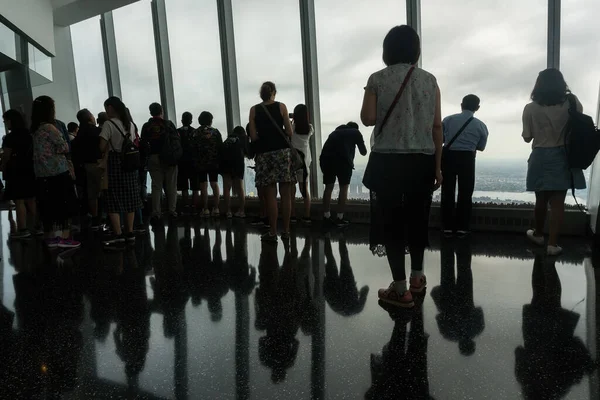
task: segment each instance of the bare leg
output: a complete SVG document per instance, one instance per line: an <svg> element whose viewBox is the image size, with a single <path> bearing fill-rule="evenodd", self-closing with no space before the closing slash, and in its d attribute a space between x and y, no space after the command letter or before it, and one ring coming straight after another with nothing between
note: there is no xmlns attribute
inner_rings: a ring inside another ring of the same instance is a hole
<svg viewBox="0 0 600 400"><path fill-rule="evenodd" d="M25 200L19 199L21 200L15 200L16 215L17 221L17 227L18 231L26 229L27 217L27 210L25 204Z"/></svg>
<svg viewBox="0 0 600 400"><path fill-rule="evenodd" d="M305 186L305 191L306 195L304 198L304 217L308 219L310 219L311 215L311 195L310 195L308 182L302 182L304 183L300 183L300 184Z"/></svg>
<svg viewBox="0 0 600 400"><path fill-rule="evenodd" d="M257 188L260 204L260 218L267 218L267 201L264 188Z"/></svg>
<svg viewBox="0 0 600 400"><path fill-rule="evenodd" d="M199 200L200 202L198 190L194 190L193 192L192 190L192 207L197 210L199 205Z"/></svg>
<svg viewBox="0 0 600 400"><path fill-rule="evenodd" d="M323 196L323 211L326 212L330 212L331 199L333 190L334 188L334 184L329 184L325 186L325 188Z"/></svg>
<svg viewBox="0 0 600 400"><path fill-rule="evenodd" d="M208 209L208 183L203 181L200 185L201 193L201 201L202 209L204 210Z"/></svg>
<svg viewBox="0 0 600 400"><path fill-rule="evenodd" d="M260 191L264 194L264 203L267 217L269 221L270 227L270 232L273 236L277 234L277 226L278 210L276 194L277 196L277 190L276 183L268 186L262 187Z"/></svg>
<svg viewBox="0 0 600 400"><path fill-rule="evenodd" d="M294 184L290 184L290 188L291 194L290 198L291 200L291 216L295 217L296 215L295 205L296 193L296 185ZM280 185L280 193L281 191L281 183Z"/></svg>
<svg viewBox="0 0 600 400"><path fill-rule="evenodd" d="M97 218L98 216L98 199L88 199L88 206L92 217Z"/></svg>
<svg viewBox="0 0 600 400"><path fill-rule="evenodd" d="M130 233L134 231L133 230L135 214L136 213L132 212L126 214L125 229L126 233Z"/></svg>
<svg viewBox="0 0 600 400"><path fill-rule="evenodd" d="M234 187L236 187L237 194L239 197L239 212L246 214L245 213L245 196L244 181L241 179L238 179L234 180Z"/></svg>
<svg viewBox="0 0 600 400"><path fill-rule="evenodd" d="M213 207L215 210L219 210L220 198L220 190L218 182L212 182L210 183L213 195Z"/></svg>
<svg viewBox="0 0 600 400"><path fill-rule="evenodd" d="M63 239L67 239L71 237L71 223L72 223L71 219L67 219L69 220L64 221L62 227L62 237Z"/></svg>
<svg viewBox="0 0 600 400"><path fill-rule="evenodd" d="M189 194L188 190L182 190L181 198L182 196L181 203L181 210L182 212L185 208L185 207L189 205Z"/></svg>
<svg viewBox="0 0 600 400"><path fill-rule="evenodd" d="M283 232L290 232L290 223L292 204L292 199L291 195L292 191L291 188L293 185L288 182L283 183L279 183L279 187L281 198L282 210L282 214Z"/></svg>
<svg viewBox="0 0 600 400"><path fill-rule="evenodd" d="M115 235L119 236L122 234L121 225L121 221L120 214L118 213L109 213L109 217L112 227L113 231Z"/></svg>
<svg viewBox="0 0 600 400"><path fill-rule="evenodd" d="M341 185L340 187L340 191L338 201L338 207L337 212L340 213L344 213L345 211L345 207L347 200L349 185Z"/></svg>
<svg viewBox="0 0 600 400"><path fill-rule="evenodd" d="M547 192L536 192L536 202L534 211L535 223L535 236L543 236L544 232L544 228L546 219L548 203L549 196L548 196Z"/></svg>
<svg viewBox="0 0 600 400"><path fill-rule="evenodd" d="M37 204L35 198L30 198L32 199L26 199L25 202L30 216L31 215L32 217L34 226L36 229L38 225L37 214Z"/></svg>
<svg viewBox="0 0 600 400"><path fill-rule="evenodd" d="M550 246L556 246L558 242L558 239L564 216L565 206L565 202L566 192L551 192L549 204L550 202L550 232L548 244Z"/></svg>
<svg viewBox="0 0 600 400"><path fill-rule="evenodd" d="M223 193L226 213L231 213L231 198L232 180L231 175L227 174L223 174Z"/></svg>

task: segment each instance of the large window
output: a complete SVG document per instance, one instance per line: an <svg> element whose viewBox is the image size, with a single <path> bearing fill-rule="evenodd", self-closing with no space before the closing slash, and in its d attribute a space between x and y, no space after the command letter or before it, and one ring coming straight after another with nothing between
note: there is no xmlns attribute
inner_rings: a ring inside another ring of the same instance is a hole
<svg viewBox="0 0 600 400"><path fill-rule="evenodd" d="M467 94L474 93L481 98L481 108L476 116L486 123L490 133L487 149L478 158L478 171L490 170L485 179L479 173L476 182L475 201L528 201L534 198L524 198L526 162L531 147L521 140L522 126L522 110L527 103L538 73L546 67L547 57L547 13L548 5L546 0L467 1L451 2L444 0L430 0L422 2L422 24L423 68L436 76L441 92L443 117L460 112L461 99Z"/></svg>
<svg viewBox="0 0 600 400"><path fill-rule="evenodd" d="M123 100L130 110L134 120L140 128L143 123L149 119L148 105L153 102L160 102L160 95L155 47L154 42L153 23L151 9L149 0L143 0L113 11L121 85Z"/></svg>
<svg viewBox="0 0 600 400"><path fill-rule="evenodd" d="M352 121L360 123L360 112L363 96L363 90L369 76L373 73L385 67L382 60L382 46L384 37L392 27L406 23L406 2L394 0L376 0L368 2L355 2L350 8L347 1L341 0L315 1L317 45L318 53L322 141L325 142L328 136L337 126ZM355 166L349 196L353 198L368 198L368 192L364 190L361 183L368 157L363 157L356 151ZM368 148L372 129L361 126L361 130Z"/></svg>
<svg viewBox="0 0 600 400"><path fill-rule="evenodd" d="M171 0L166 3L175 100L179 120L183 112L188 111L194 115L194 126L197 126L197 118L202 111L210 111L214 117L213 125L226 135L226 119L225 110L218 20L216 2L205 2L194 0Z"/></svg>
<svg viewBox="0 0 600 400"><path fill-rule="evenodd" d="M108 96L103 50L99 18L95 17L71 26L72 43L80 106L80 108L87 108L95 115L104 110L103 104Z"/></svg>

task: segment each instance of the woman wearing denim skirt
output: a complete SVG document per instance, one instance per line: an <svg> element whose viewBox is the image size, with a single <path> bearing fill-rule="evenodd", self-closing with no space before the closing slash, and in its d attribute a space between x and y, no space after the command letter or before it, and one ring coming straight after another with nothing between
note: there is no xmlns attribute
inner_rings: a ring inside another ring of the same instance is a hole
<svg viewBox="0 0 600 400"><path fill-rule="evenodd" d="M550 205L549 236L547 247L547 255L556 256L562 253L562 249L558 244L559 235L564 216L565 200L568 191L574 186L575 189L586 189L586 183L582 170L569 168L565 144L565 136L568 132L569 120L569 96L573 99L579 111L583 110L581 103L570 91L561 72L555 69L546 69L539 74L531 96L532 102L525 107L523 114L523 139L528 143L532 142L532 152L529 158L526 186L528 191L534 191L536 196L535 215L535 228L527 231L527 237L536 244L541 246L545 246L544 229L549 204Z"/></svg>

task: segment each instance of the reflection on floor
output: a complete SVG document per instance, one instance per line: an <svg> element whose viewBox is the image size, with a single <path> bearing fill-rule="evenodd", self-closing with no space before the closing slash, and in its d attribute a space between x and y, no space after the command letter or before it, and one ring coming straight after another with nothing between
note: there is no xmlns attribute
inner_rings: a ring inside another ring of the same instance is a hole
<svg viewBox="0 0 600 400"><path fill-rule="evenodd" d="M317 228L296 227L289 245L260 244L259 233L241 222L183 221L154 229L123 252L104 252L98 238L85 236L83 249L61 253L47 251L39 241L7 242L9 226L4 212L1 222L2 251L0 331L0 397L10 399L64 398L69 399L143 398L148 399L486 399L599 399L600 376L596 367L598 351L596 274L580 241L564 242L567 253L558 260L539 255L519 236L477 235L467 240L442 240L432 231L432 249L426 253L425 265L429 286L412 311L400 311L379 306L376 290L390 283L386 261L371 255L367 246L367 227L352 227L344 232L323 233Z"/></svg>

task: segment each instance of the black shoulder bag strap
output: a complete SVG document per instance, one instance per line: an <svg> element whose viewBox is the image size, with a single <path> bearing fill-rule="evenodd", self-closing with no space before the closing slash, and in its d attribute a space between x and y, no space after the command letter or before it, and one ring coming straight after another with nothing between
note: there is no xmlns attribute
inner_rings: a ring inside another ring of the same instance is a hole
<svg viewBox="0 0 600 400"><path fill-rule="evenodd" d="M268 117L277 130L282 136L285 140L289 147L289 148L293 148L290 140L288 136L286 135L270 113L269 111L263 103L259 104L261 105L265 112Z"/></svg>
<svg viewBox="0 0 600 400"><path fill-rule="evenodd" d="M458 138L463 132L466 128L472 121L474 118L475 117L470 117L463 125L446 146L444 146L444 149L448 150L451 146Z"/></svg>
<svg viewBox="0 0 600 400"><path fill-rule="evenodd" d="M124 144L126 140L129 140L123 132L118 126L118 125L111 120L109 118L108 122L112 124L119 132L123 138L123 142ZM113 147L113 151L115 151L115 150L112 144L112 138L108 141L112 149ZM121 149L122 151L122 148Z"/></svg>
<svg viewBox="0 0 600 400"><path fill-rule="evenodd" d="M378 131L375 136L376 138L381 133L389 118L392 112L402 95L415 68L414 64L410 68L405 78L402 83L400 88L396 96L392 102L380 126Z"/></svg>

